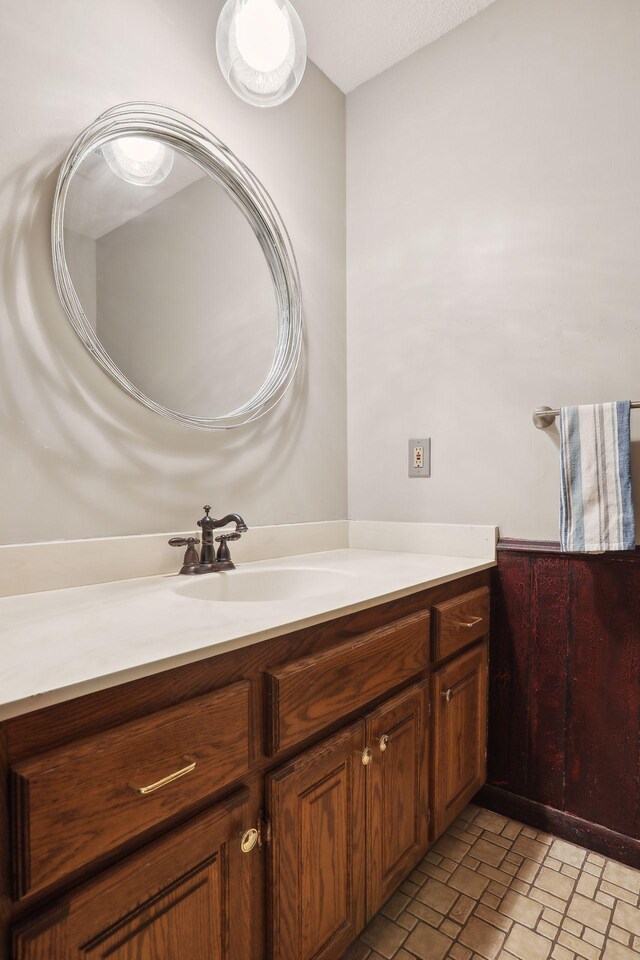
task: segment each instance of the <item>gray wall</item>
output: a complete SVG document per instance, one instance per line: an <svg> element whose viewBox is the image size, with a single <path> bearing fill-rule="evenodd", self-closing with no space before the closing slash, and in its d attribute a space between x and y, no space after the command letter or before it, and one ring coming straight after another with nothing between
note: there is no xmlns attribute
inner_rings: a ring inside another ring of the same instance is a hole
<svg viewBox="0 0 640 960"><path fill-rule="evenodd" d="M2 261L0 292L0 492L0 543L151 532L186 528L200 515L202 503L211 502L215 511L239 510L250 525L343 518L346 514L345 255L345 166L344 97L311 63L297 96L278 110L258 110L240 102L222 80L215 54L215 27L221 3L198 0L115 0L108 4L6 0L0 7L0 110L5 134L0 139L0 213ZM299 261L305 303L306 359L295 387L275 414L254 426L222 434L203 433L162 420L122 393L95 365L74 334L56 298L50 263L49 219L58 166L76 135L105 108L131 99L151 99L181 109L207 125L249 165L271 193L289 229Z"/></svg>
<svg viewBox="0 0 640 960"><path fill-rule="evenodd" d="M557 539L559 469L557 430L537 431L530 420L534 406L640 398L640 16L636 0L498 0L483 13L348 96L348 336L350 516L354 518L499 523L502 536ZM433 437L433 479L407 480L407 437ZM640 413L632 414L636 493L640 493Z"/></svg>

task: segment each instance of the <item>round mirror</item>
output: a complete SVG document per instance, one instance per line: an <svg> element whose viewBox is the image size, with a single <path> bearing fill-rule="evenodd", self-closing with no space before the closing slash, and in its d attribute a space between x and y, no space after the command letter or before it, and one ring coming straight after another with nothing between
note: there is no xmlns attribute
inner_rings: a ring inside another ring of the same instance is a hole
<svg viewBox="0 0 640 960"><path fill-rule="evenodd" d="M299 359L302 332L299 278L288 234L267 192L245 166L207 130L175 111L150 105L129 104L107 111L78 138L61 169L55 196L52 229L54 271L60 298L75 329L94 357L124 389L157 413L202 428L225 429L255 420L275 405L291 383Z"/></svg>

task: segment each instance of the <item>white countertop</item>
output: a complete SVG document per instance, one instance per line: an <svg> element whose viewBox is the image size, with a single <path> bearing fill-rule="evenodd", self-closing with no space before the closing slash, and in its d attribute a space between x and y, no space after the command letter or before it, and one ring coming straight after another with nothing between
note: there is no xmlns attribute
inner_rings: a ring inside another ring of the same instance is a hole
<svg viewBox="0 0 640 960"><path fill-rule="evenodd" d="M243 571L288 569L328 571L336 575L336 588L318 595L256 602L229 603L192 598L188 594L196 578L165 575L0 598L0 620L3 635L0 674L0 720L223 653L422 590L496 565L492 559L359 549L339 549L320 553L241 564L238 571L206 575L210 577L234 577Z"/></svg>

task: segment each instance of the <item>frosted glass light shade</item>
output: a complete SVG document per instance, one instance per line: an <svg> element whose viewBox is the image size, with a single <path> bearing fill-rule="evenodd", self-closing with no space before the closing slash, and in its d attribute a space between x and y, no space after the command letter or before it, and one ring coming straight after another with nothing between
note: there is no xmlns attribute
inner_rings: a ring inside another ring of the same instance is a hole
<svg viewBox="0 0 640 960"><path fill-rule="evenodd" d="M141 186L152 186L162 182L170 174L174 161L174 154L172 149L159 141L147 137L129 136L113 140L103 145L101 149L105 160L113 172L124 181Z"/></svg>
<svg viewBox="0 0 640 960"><path fill-rule="evenodd" d="M295 92L303 77L307 58L306 36L300 18L289 0L227 0L219 18L216 36L217 55L223 75L236 94L245 101L255 106L272 107L284 102Z"/></svg>

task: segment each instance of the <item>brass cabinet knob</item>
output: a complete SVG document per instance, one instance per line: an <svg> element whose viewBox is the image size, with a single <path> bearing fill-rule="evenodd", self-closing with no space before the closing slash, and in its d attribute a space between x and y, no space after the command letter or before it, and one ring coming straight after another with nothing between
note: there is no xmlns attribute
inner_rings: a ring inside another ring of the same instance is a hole
<svg viewBox="0 0 640 960"><path fill-rule="evenodd" d="M379 738L379 748L381 752L386 752L389 742L389 736L385 734Z"/></svg>
<svg viewBox="0 0 640 960"><path fill-rule="evenodd" d="M449 689L448 689L442 693L442 695L447 703L451 702L452 696L452 691L450 687Z"/></svg>
<svg viewBox="0 0 640 960"><path fill-rule="evenodd" d="M243 853L250 853L256 846L259 839L258 829L252 828L245 831L241 839L241 849Z"/></svg>
<svg viewBox="0 0 640 960"><path fill-rule="evenodd" d="M373 756L373 752L372 752L371 748L367 747L363 750L361 760L362 758L362 764L366 766L370 764L372 760Z"/></svg>

